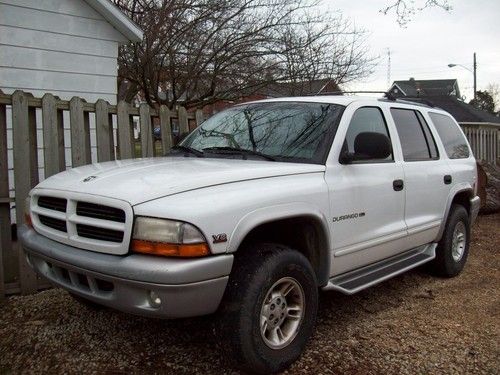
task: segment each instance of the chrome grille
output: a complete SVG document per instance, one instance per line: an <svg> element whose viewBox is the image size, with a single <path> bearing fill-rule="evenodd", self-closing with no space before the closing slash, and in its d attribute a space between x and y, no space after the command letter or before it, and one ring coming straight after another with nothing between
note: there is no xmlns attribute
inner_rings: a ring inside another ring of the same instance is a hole
<svg viewBox="0 0 500 375"><path fill-rule="evenodd" d="M128 203L115 199L79 193L50 191L50 195L45 192L41 193L34 193L31 200L31 213L33 225L37 231L46 236L57 241L81 248L101 252L115 254L124 254L128 252L128 242L130 238L133 217L132 208Z"/></svg>

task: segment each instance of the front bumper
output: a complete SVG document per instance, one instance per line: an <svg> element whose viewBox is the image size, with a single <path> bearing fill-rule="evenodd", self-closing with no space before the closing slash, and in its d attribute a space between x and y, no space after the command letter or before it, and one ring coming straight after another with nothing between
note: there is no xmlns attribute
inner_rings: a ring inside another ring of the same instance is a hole
<svg viewBox="0 0 500 375"><path fill-rule="evenodd" d="M125 256L112 255L83 250L54 241L43 236L26 226L22 226L19 231L19 237L27 256L28 262L36 271L54 284L94 302L126 312L144 316L163 318L176 318L198 316L212 313L217 310L225 290L233 261L233 255L216 255L204 258L190 259L178 259L136 254ZM151 299L151 291L162 300L160 304Z"/></svg>
<svg viewBox="0 0 500 375"><path fill-rule="evenodd" d="M476 196L470 199L470 224L472 225L475 221L477 218L480 208L480 197L478 196Z"/></svg>

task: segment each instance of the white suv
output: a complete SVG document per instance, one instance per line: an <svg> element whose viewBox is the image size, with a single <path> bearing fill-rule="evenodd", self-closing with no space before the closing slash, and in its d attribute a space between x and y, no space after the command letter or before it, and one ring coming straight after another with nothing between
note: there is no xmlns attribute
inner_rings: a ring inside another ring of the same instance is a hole
<svg viewBox="0 0 500 375"><path fill-rule="evenodd" d="M465 137L455 120L445 111L416 103L349 96L318 96L267 100L239 105L212 116L163 158L114 161L72 169L45 180L31 191L26 225L19 232L30 265L44 277L68 290L76 298L140 315L164 318L189 317L217 312L221 342L238 367L254 372L266 373L283 370L298 358L313 330L317 312L319 288L351 294L427 262L435 273L449 278L461 272L468 255L471 225L477 215L480 200L476 195L476 163Z"/></svg>

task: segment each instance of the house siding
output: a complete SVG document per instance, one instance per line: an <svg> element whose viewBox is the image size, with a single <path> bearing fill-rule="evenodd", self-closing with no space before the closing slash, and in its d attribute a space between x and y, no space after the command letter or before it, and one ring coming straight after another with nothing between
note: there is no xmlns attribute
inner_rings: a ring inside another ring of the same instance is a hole
<svg viewBox="0 0 500 375"><path fill-rule="evenodd" d="M116 76L105 76L93 74L70 73L58 71L54 71L40 70L28 68L15 68L1 67L0 74L0 81L5 88L14 90L19 88L29 92L42 89L43 91L52 93L58 91L63 93L63 99L67 98L67 93L76 93L87 100L86 94L110 95L114 95L114 86L116 86Z"/></svg>
<svg viewBox="0 0 500 375"><path fill-rule="evenodd" d="M18 89L30 92L37 96L49 92L63 99L69 99L74 96L79 96L90 102L102 98L116 105L117 81L117 56L119 43L126 42L126 38L114 28L98 13L82 0L40 0L35 2L27 0L0 0L0 88L8 94Z"/></svg>
<svg viewBox="0 0 500 375"><path fill-rule="evenodd" d="M0 36L2 45L35 50L50 51L69 54L74 54L78 56L84 56L88 55L98 57L117 58L117 45L115 41L110 41L100 40L97 42L93 39L88 38L70 37L66 35L53 33L44 31L38 31L35 33L31 30L8 26L0 26ZM38 34L36 37L34 34Z"/></svg>
<svg viewBox="0 0 500 375"><path fill-rule="evenodd" d="M35 9L52 12L60 14L65 14L94 19L98 20L102 20L102 16L92 8L87 6L82 7L81 0L35 0L37 1L29 0L1 0L1 3L15 5L32 9Z"/></svg>

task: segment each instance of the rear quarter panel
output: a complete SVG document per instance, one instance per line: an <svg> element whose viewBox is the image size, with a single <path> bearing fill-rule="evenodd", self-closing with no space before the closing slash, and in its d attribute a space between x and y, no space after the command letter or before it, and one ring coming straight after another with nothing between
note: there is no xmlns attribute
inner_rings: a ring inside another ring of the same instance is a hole
<svg viewBox="0 0 500 375"><path fill-rule="evenodd" d="M426 111L425 116L426 120L429 124L436 140L443 161L446 162L450 170L452 178L452 182L443 214L443 221L436 239L437 241L441 238L449 211L454 198L458 193L466 191L472 196L476 195L477 171L476 161L466 136L461 128L454 118L447 112L435 108ZM430 113L437 113L450 117L458 128L466 141L469 149L469 158L450 159L447 154L442 141L429 114Z"/></svg>

